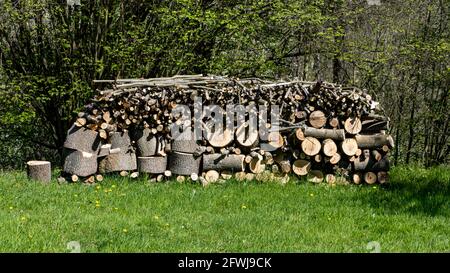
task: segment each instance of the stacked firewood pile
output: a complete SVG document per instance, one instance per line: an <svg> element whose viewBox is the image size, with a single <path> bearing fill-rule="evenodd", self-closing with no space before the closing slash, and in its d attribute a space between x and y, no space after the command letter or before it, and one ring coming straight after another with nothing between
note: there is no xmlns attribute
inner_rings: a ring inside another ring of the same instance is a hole
<svg viewBox="0 0 450 273"><path fill-rule="evenodd" d="M386 133L389 129L389 119L383 115L381 107L365 91L324 82L280 81L275 82L258 79L240 79L215 76L183 75L169 78L135 79L96 82L112 85L112 89L101 90L78 116L69 132L64 146L67 154L63 174L66 179L91 183L104 179L102 174L116 172L133 178L145 173L153 182L168 179L199 181L203 184L234 178L238 180L277 180L286 182L295 175L306 177L310 182L345 183L385 183L388 179L389 164L388 153L394 144L391 136ZM230 106L240 105L246 109L242 123L236 122L236 116L225 110ZM218 126L217 116L204 114L215 107L222 109L220 119L230 122L231 126ZM195 128L199 128L201 138L197 137ZM256 120L257 127L251 126L252 119ZM174 135L174 125L179 129Z"/></svg>

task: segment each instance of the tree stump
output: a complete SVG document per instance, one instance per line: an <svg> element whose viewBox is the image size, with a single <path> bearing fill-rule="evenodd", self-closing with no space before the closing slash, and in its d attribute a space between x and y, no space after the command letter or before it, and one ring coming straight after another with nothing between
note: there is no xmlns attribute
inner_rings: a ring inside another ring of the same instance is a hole
<svg viewBox="0 0 450 273"><path fill-rule="evenodd" d="M28 161L27 164L27 174L28 178L34 180L48 183L49 182L51 181L51 163L48 161Z"/></svg>

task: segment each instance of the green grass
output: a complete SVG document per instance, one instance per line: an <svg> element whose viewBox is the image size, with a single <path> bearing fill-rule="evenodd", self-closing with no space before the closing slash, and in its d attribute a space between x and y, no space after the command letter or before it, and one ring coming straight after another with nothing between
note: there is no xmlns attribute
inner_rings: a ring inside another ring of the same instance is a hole
<svg viewBox="0 0 450 273"><path fill-rule="evenodd" d="M450 170L447 166L428 170L417 168L394 168L391 173L391 183L386 186L341 186L315 185L300 181L283 185L275 183L233 182L204 188L190 183L180 184L175 182L151 184L143 181L131 181L117 177L109 177L99 185L91 186L76 184L59 185L55 183L48 185L27 181L24 172L0 172L0 252L70 252L66 245L71 241L80 241L82 252L369 252L366 245L372 241L380 242L381 252L450 252Z"/></svg>

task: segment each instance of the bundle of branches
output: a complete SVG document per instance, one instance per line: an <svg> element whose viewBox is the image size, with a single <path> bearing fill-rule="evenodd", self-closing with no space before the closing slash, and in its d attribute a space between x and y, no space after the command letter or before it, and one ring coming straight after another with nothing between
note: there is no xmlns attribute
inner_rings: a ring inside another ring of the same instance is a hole
<svg viewBox="0 0 450 273"><path fill-rule="evenodd" d="M65 174L69 174L72 181L76 181L82 176L87 183L103 178L97 173L118 172L136 177L141 173L146 173L157 182L175 175L180 182L189 179L207 184L234 176L239 179L275 180L288 181L290 173L306 177L311 182L345 183L350 180L356 183L386 182L389 165L387 153L393 146L393 140L387 133L390 119L382 115L382 108L365 92L357 88L349 88L327 82L282 81L268 81L255 78L241 79L216 76L182 75L169 78L141 79L128 79L96 82L111 83L113 88L100 91L78 116L68 135L65 145L68 153L64 168ZM217 120L205 114L205 107L215 105L222 109L238 105L251 109L244 114L245 123L237 123L235 115L225 111L220 112L225 120L231 121L232 126L217 128ZM199 124L204 136L196 140L191 129L193 124ZM184 110L193 114L187 119L178 111L181 104ZM173 135L174 124L184 129L182 134ZM250 126L253 111L257 118L257 128Z"/></svg>

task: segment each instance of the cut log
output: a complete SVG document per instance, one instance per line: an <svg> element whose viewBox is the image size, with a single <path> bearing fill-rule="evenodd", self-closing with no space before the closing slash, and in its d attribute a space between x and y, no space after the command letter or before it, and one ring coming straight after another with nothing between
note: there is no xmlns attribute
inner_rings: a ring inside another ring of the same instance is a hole
<svg viewBox="0 0 450 273"><path fill-rule="evenodd" d="M325 115L322 111L314 111L310 114L309 118L309 122L312 127L317 128L321 128L326 124L327 120L327 119Z"/></svg>
<svg viewBox="0 0 450 273"><path fill-rule="evenodd" d="M311 168L311 164L309 161L299 159L301 160L298 160L294 161L292 168L293 172L298 175L303 176L303 175L307 175Z"/></svg>
<svg viewBox="0 0 450 273"><path fill-rule="evenodd" d="M127 177L129 174L129 172L124 170L122 171L120 171L119 175L122 177Z"/></svg>
<svg viewBox="0 0 450 273"><path fill-rule="evenodd" d="M336 176L333 174L326 174L325 179L325 181L329 184L335 184L336 182Z"/></svg>
<svg viewBox="0 0 450 273"><path fill-rule="evenodd" d="M210 170L205 173L205 178L208 183L213 183L218 181L220 176L218 171L214 170Z"/></svg>
<svg viewBox="0 0 450 273"><path fill-rule="evenodd" d="M161 174L165 172L166 171L167 163L167 157L137 157L137 159L138 171L144 173L157 174Z"/></svg>
<svg viewBox="0 0 450 273"><path fill-rule="evenodd" d="M246 173L244 172L238 172L234 174L234 176L237 181L244 181L245 179Z"/></svg>
<svg viewBox="0 0 450 273"><path fill-rule="evenodd" d="M51 181L51 163L48 161L28 161L27 164L27 175L29 179L47 183Z"/></svg>
<svg viewBox="0 0 450 273"><path fill-rule="evenodd" d="M371 153L374 160L377 161L381 160L383 157L381 153L376 150L372 150L372 152Z"/></svg>
<svg viewBox="0 0 450 273"><path fill-rule="evenodd" d="M226 171L221 171L220 176L222 179L227 180L231 179L233 176L233 172L225 170Z"/></svg>
<svg viewBox="0 0 450 273"><path fill-rule="evenodd" d="M390 148L394 147L394 141L391 135L387 135L377 134L375 135L356 135L355 138L357 142L358 148L368 149L366 148L371 149L380 148L386 145Z"/></svg>
<svg viewBox="0 0 450 273"><path fill-rule="evenodd" d="M345 140L345 131L342 129L318 129L310 127L306 127L304 130L304 136L307 137L313 137L323 139Z"/></svg>
<svg viewBox="0 0 450 273"><path fill-rule="evenodd" d="M239 145L243 147L249 148L254 147L258 144L259 136L259 134L257 128L250 128L248 122L244 122L242 125L237 128L236 133L236 140Z"/></svg>
<svg viewBox="0 0 450 273"><path fill-rule="evenodd" d="M281 133L273 131L274 132L270 132L267 137L267 143L261 143L260 148L261 146L261 150L272 152L270 151L275 151L280 148L284 145L284 140L282 135L281 134Z"/></svg>
<svg viewBox="0 0 450 273"><path fill-rule="evenodd" d="M320 152L321 148L321 143L316 138L310 137L306 137L304 141L302 142L301 146L302 150L305 154L310 156L314 156Z"/></svg>
<svg viewBox="0 0 450 273"><path fill-rule="evenodd" d="M95 176L91 175L93 176L90 176L84 179L84 183L91 184L95 183Z"/></svg>
<svg viewBox="0 0 450 273"><path fill-rule="evenodd" d="M339 122L338 118L332 118L331 120L330 118L329 125L334 128L338 128L339 126Z"/></svg>
<svg viewBox="0 0 450 273"><path fill-rule="evenodd" d="M136 147L137 154L142 157L146 157L153 156L156 154L157 148L157 138L151 134L151 130L148 128L138 130L134 131L133 135L133 139L135 143Z"/></svg>
<svg viewBox="0 0 450 273"><path fill-rule="evenodd" d="M296 138L300 141L303 141L305 138L305 136L302 128L297 128L295 134L296 134Z"/></svg>
<svg viewBox="0 0 450 273"><path fill-rule="evenodd" d="M99 161L99 171L100 173L104 173L115 172L124 170L128 171L129 170L136 170L137 168L137 163L136 154L134 153L117 153L115 154L111 154L103 158Z"/></svg>
<svg viewBox="0 0 450 273"><path fill-rule="evenodd" d="M353 183L357 184L357 185L361 183L362 181L362 179L361 174L357 173L354 173L352 177Z"/></svg>
<svg viewBox="0 0 450 273"><path fill-rule="evenodd" d="M318 170L312 170L308 173L307 177L307 181L315 183L321 183L323 181L324 177L322 171Z"/></svg>
<svg viewBox="0 0 450 273"><path fill-rule="evenodd" d="M198 181L199 177L200 176L196 173L192 173L190 176L190 179L193 181Z"/></svg>
<svg viewBox="0 0 450 273"><path fill-rule="evenodd" d="M245 167L244 163L245 155L239 155L231 154L227 155L217 154L207 154L203 156L203 170L216 170L220 171L224 170L239 171L243 171Z"/></svg>
<svg viewBox="0 0 450 273"><path fill-rule="evenodd" d="M318 154L314 156L314 161L318 163L320 163L322 160L322 155L320 154Z"/></svg>
<svg viewBox="0 0 450 273"><path fill-rule="evenodd" d="M67 150L68 153L65 159L64 168L64 172L70 174L74 174L78 176L85 177L89 176L96 173L98 164L97 163L97 156L93 154L83 152L75 150Z"/></svg>
<svg viewBox="0 0 450 273"><path fill-rule="evenodd" d="M96 176L95 174L95 180L99 182L102 182L104 178L101 174L97 174Z"/></svg>
<svg viewBox="0 0 450 273"><path fill-rule="evenodd" d="M192 154L183 153L179 152L173 152L169 154L168 163L168 168L173 174L184 175L190 175L193 173L199 173L200 167L201 157L197 157Z"/></svg>
<svg viewBox="0 0 450 273"><path fill-rule="evenodd" d="M282 160L278 162L280 169L281 173L283 173L287 174L291 172L291 164L289 160Z"/></svg>
<svg viewBox="0 0 450 273"><path fill-rule="evenodd" d="M323 152L326 156L332 157L336 154L338 150L336 145L334 141L331 139L326 139L322 142Z"/></svg>
<svg viewBox="0 0 450 273"><path fill-rule="evenodd" d="M344 126L345 130L350 134L354 134L353 135L357 134L361 132L362 126L361 120L357 117L353 117L355 118L349 118L345 121Z"/></svg>
<svg viewBox="0 0 450 273"><path fill-rule="evenodd" d="M368 172L364 174L364 181L368 184L372 184L376 183L377 179L377 175L373 172Z"/></svg>
<svg viewBox="0 0 450 273"><path fill-rule="evenodd" d="M246 173L245 176L245 180L250 181L254 180L255 178L255 174L253 173Z"/></svg>
<svg viewBox="0 0 450 273"><path fill-rule="evenodd" d="M334 165L338 163L341 159L341 155L339 153L335 153L330 159L329 162Z"/></svg>
<svg viewBox="0 0 450 273"><path fill-rule="evenodd" d="M181 183L185 182L186 178L184 177L186 176L180 175L176 177L176 181L180 183Z"/></svg>
<svg viewBox="0 0 450 273"><path fill-rule="evenodd" d="M233 132L229 130L225 129L224 130L220 130L213 132L209 130L205 130L206 137L205 135L206 139L212 147L216 147L221 148L226 146L230 144L233 140L234 139Z"/></svg>
<svg viewBox="0 0 450 273"><path fill-rule="evenodd" d="M94 154L98 154L100 147L100 139L97 132L92 130L81 127L72 126L68 131L67 137L64 143L64 147L70 149Z"/></svg>
<svg viewBox="0 0 450 273"><path fill-rule="evenodd" d="M358 148L358 146L357 141L353 138L346 138L341 144L341 148L344 153L348 156L352 156L355 155Z"/></svg>
<svg viewBox="0 0 450 273"><path fill-rule="evenodd" d="M390 170L390 163L389 159L387 155L386 155L382 157L383 158L373 164L370 168L371 171L377 172L384 171L386 172Z"/></svg>
<svg viewBox="0 0 450 273"><path fill-rule="evenodd" d="M185 130L185 131L175 138L171 144L171 151L176 152L186 153L190 153L193 154L199 147L196 140L195 141L195 136L193 132L190 130Z"/></svg>
<svg viewBox="0 0 450 273"><path fill-rule="evenodd" d="M79 181L79 177L78 176L74 174L74 175L71 176L71 180L72 182L76 182Z"/></svg>
<svg viewBox="0 0 450 273"><path fill-rule="evenodd" d="M364 150L362 155L357 157L356 158L353 162L355 172L356 171L365 171L369 169L373 164L373 160L371 160L370 150L366 150L368 149Z"/></svg>
<svg viewBox="0 0 450 273"><path fill-rule="evenodd" d="M387 172L381 171L383 172L378 172L377 175L378 181L380 184L384 184L388 182L389 180L389 176Z"/></svg>
<svg viewBox="0 0 450 273"><path fill-rule="evenodd" d="M265 170L265 166L266 166L263 162L263 158L260 154L259 156L252 158L251 163L250 161L249 167L250 171L255 174L263 172Z"/></svg>

